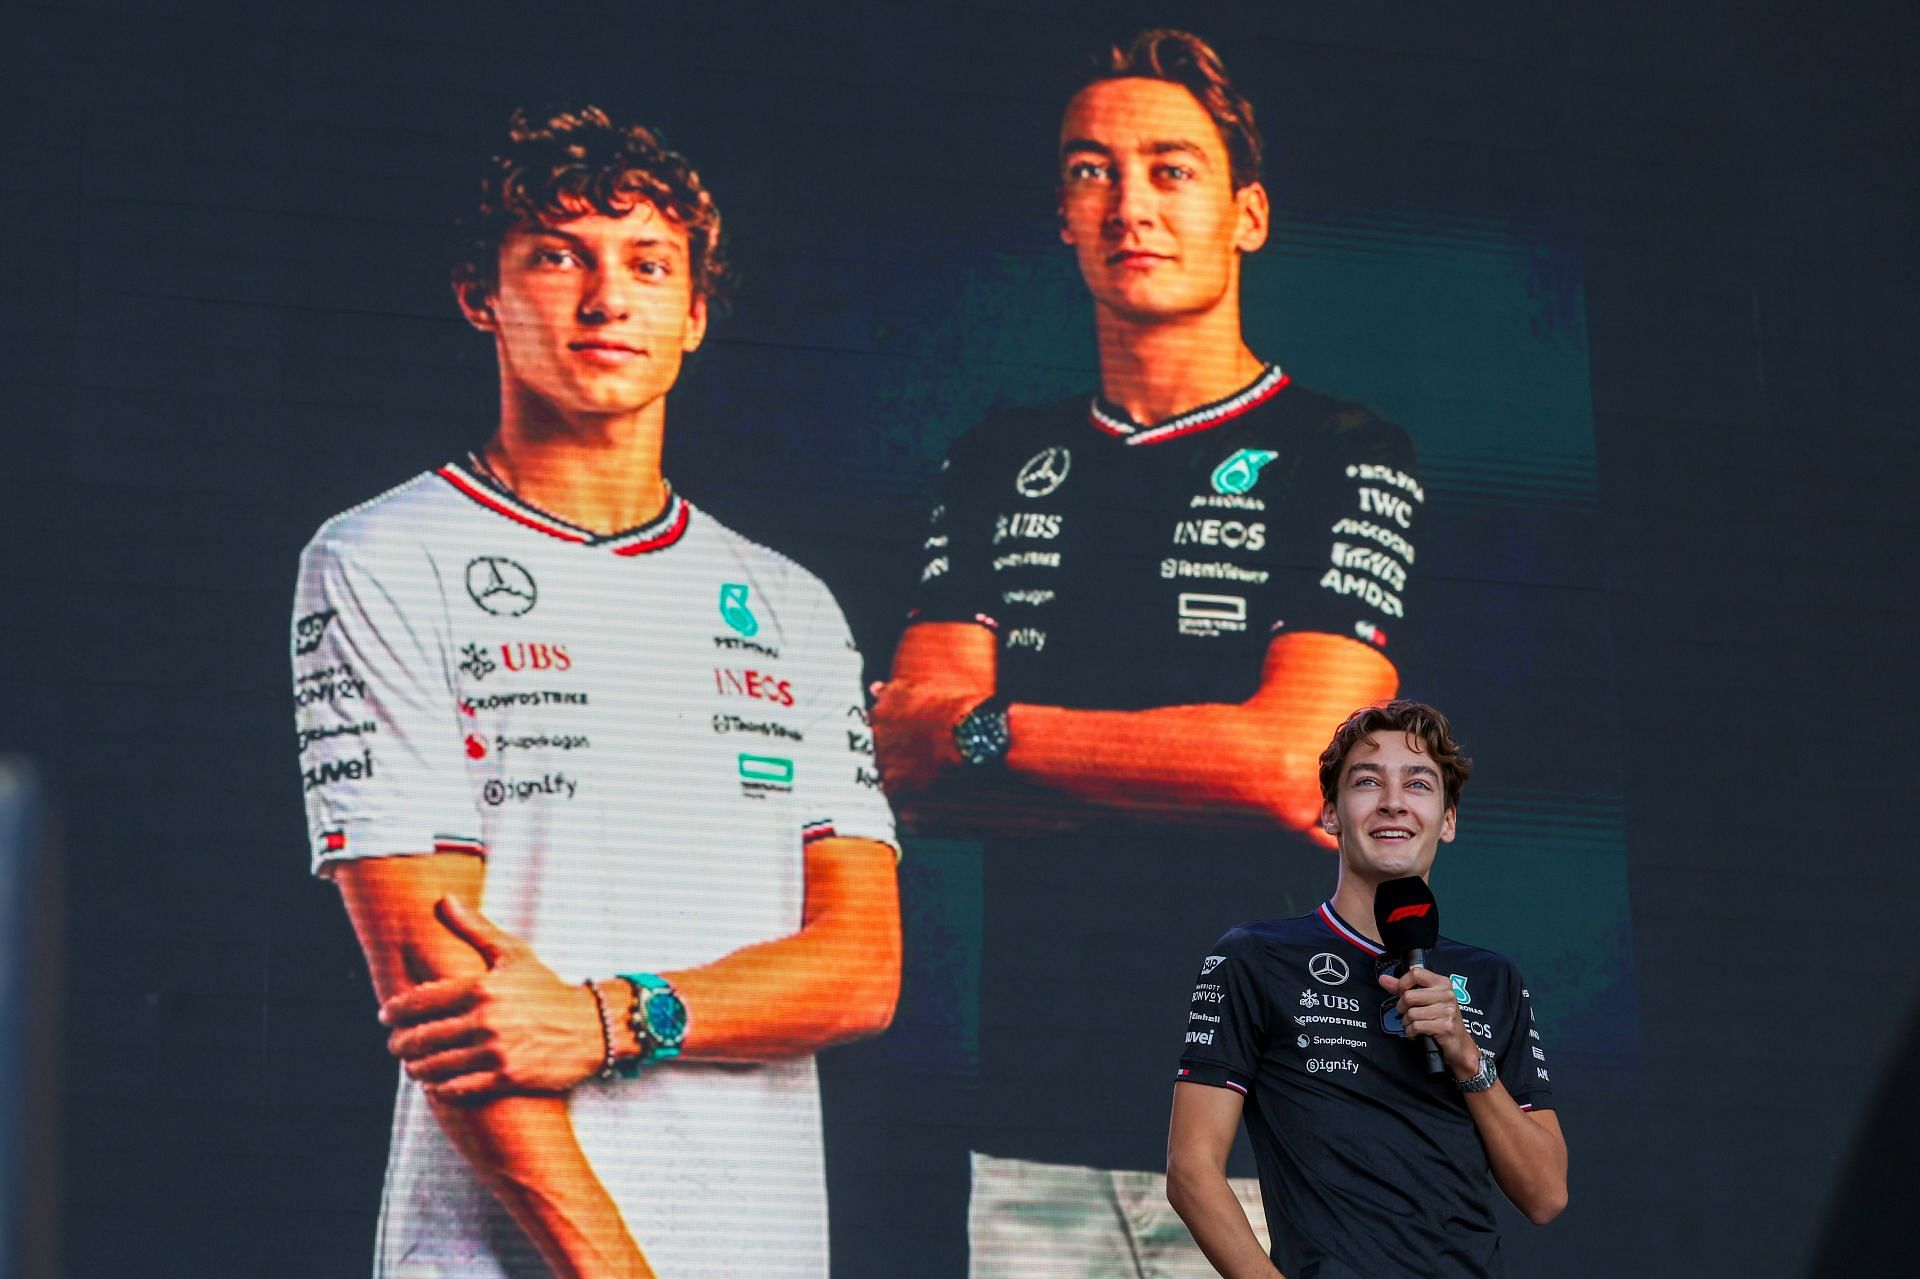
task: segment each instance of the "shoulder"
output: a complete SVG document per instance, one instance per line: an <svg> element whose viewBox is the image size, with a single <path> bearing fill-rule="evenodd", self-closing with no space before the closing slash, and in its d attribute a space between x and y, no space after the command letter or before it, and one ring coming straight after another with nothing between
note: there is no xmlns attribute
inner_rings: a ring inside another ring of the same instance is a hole
<svg viewBox="0 0 1920 1279"><path fill-rule="evenodd" d="M706 559L705 571L720 581L735 580L751 584L771 606L805 612L824 607L838 608L830 589L819 576L785 554L743 535L689 500L691 510L689 550Z"/></svg>
<svg viewBox="0 0 1920 1279"><path fill-rule="evenodd" d="M1326 939L1315 915L1286 918L1250 921L1236 926L1225 933L1216 944L1216 951L1223 955L1272 955L1311 944L1319 947Z"/></svg>
<svg viewBox="0 0 1920 1279"><path fill-rule="evenodd" d="M1442 936L1433 951L1437 966L1450 973L1463 975L1469 982L1478 979L1496 983L1504 990L1509 986L1517 991L1521 984L1520 974L1514 962L1501 953ZM1479 994L1477 990L1469 989L1469 999Z"/></svg>
<svg viewBox="0 0 1920 1279"><path fill-rule="evenodd" d="M427 471L325 521L308 542L302 558L341 561L372 562L396 557L415 558L434 536L463 514L460 498L436 471Z"/></svg>
<svg viewBox="0 0 1920 1279"><path fill-rule="evenodd" d="M1364 404L1296 384L1290 384L1272 403L1272 413L1265 418L1274 428L1294 436L1304 448L1329 450L1348 456L1410 466L1415 456L1413 440L1401 426Z"/></svg>
<svg viewBox="0 0 1920 1279"><path fill-rule="evenodd" d="M1061 443L1061 437L1079 435L1086 427L1090 393L1037 404L996 408L949 444L947 456L950 462L990 458L1023 448L1029 451Z"/></svg>

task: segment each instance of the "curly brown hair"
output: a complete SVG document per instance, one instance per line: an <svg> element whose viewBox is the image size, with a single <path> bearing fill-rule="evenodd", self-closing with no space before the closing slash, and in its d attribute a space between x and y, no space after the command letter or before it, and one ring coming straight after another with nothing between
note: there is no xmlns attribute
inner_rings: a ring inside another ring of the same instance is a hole
<svg viewBox="0 0 1920 1279"><path fill-rule="evenodd" d="M666 147L655 133L642 125L616 126L602 109L585 105L574 109L534 112L518 108L509 119L507 145L490 159L482 180L479 205L461 227L468 236L453 270L456 285L496 285L499 248L509 231L532 225L555 224L594 213L620 218L645 201L686 230L694 292L716 310L726 303L731 274L722 249L720 212L686 157Z"/></svg>
<svg viewBox="0 0 1920 1279"><path fill-rule="evenodd" d="M1145 78L1164 80L1186 88L1212 119L1228 150L1232 187L1237 191L1261 179L1263 147L1252 104L1233 85L1217 52L1198 36L1182 30L1157 28L1140 31L1125 48L1115 43L1095 54L1088 71L1074 88L1075 94L1092 84L1114 79Z"/></svg>
<svg viewBox="0 0 1920 1279"><path fill-rule="evenodd" d="M1318 781L1324 798L1329 804L1336 800L1340 771L1349 753L1359 744L1374 745L1379 732L1402 732L1418 738L1442 775L1447 808L1457 809L1462 791L1472 773L1473 761L1462 753L1446 716L1433 707L1413 700L1401 699L1355 711L1335 732L1331 741L1319 757Z"/></svg>

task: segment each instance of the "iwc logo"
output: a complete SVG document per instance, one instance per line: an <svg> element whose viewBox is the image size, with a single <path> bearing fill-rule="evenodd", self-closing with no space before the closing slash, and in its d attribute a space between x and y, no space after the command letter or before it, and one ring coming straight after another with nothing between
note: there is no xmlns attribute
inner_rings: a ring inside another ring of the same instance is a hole
<svg viewBox="0 0 1920 1279"><path fill-rule="evenodd" d="M470 597L484 611L498 616L515 617L523 615L533 608L537 599L537 589L529 573L514 561L501 557L483 556L472 559L467 567L466 584Z"/></svg>
<svg viewBox="0 0 1920 1279"><path fill-rule="evenodd" d="M1261 469L1278 456L1276 451L1244 448L1236 451L1217 466L1210 477L1215 492L1225 495L1243 495L1256 485Z"/></svg>
<svg viewBox="0 0 1920 1279"><path fill-rule="evenodd" d="M1070 470L1070 451L1063 447L1050 447L1030 459L1019 471L1015 484L1016 489L1023 497L1040 498L1050 495L1063 484Z"/></svg>

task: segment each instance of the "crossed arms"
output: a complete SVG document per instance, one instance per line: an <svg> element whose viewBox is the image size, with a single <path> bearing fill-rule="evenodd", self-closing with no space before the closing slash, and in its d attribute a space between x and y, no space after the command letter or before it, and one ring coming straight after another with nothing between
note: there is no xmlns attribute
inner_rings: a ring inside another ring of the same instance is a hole
<svg viewBox="0 0 1920 1279"><path fill-rule="evenodd" d="M600 1014L586 988L559 980L523 941L495 927L478 910L485 868L481 859L464 853L347 861L334 874L383 1003L382 1020L396 1028L388 1045L422 1084L441 1128L562 1279L608 1276L631 1279L654 1274L574 1138L565 1092L598 1071L604 1059ZM742 948L701 967L661 974L673 982L693 1015L682 1054L689 1059L757 1061L802 1053L883 1030L890 1023L899 988L900 932L893 849L875 841L829 837L808 845L802 926L796 933ZM638 1048L626 1027L627 987L610 973L602 988L617 1031L616 1053Z"/></svg>
<svg viewBox="0 0 1920 1279"><path fill-rule="evenodd" d="M1323 802L1317 779L1317 759L1333 728L1357 707L1389 699L1397 688L1397 672L1382 654L1357 640L1324 633L1286 633L1275 638L1266 651L1258 688L1245 702L1180 705L1133 711L1098 711L1016 703L1008 713L1014 743L1005 763L1010 775L1096 807L1161 815L1233 816L1308 833L1326 842L1317 825ZM890 796L908 811L962 764L952 738L953 725L996 690L998 641L992 631L974 623L926 622L908 628L871 714Z"/></svg>

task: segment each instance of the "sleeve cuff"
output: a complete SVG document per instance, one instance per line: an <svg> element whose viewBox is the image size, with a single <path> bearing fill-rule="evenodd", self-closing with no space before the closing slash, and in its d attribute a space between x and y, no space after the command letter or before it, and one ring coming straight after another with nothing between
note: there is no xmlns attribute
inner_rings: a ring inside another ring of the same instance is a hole
<svg viewBox="0 0 1920 1279"><path fill-rule="evenodd" d="M1196 1083L1231 1089L1243 1096L1250 1095L1252 1080L1247 1076L1214 1063L1183 1058L1176 1072L1176 1082Z"/></svg>

